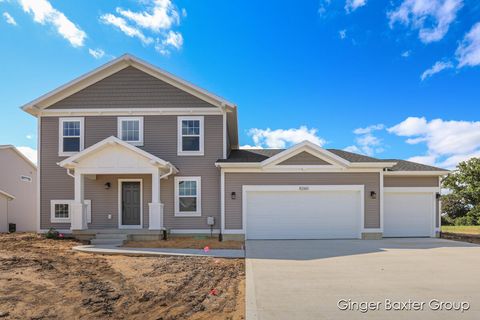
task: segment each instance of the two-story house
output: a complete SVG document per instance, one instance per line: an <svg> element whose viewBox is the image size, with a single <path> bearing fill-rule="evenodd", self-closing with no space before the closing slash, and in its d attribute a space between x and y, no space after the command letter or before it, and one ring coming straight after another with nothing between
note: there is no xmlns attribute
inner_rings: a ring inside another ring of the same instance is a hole
<svg viewBox="0 0 480 320"><path fill-rule="evenodd" d="M94 234L103 230L118 230L124 232L158 233L165 228L171 232L188 234L209 233L212 221L214 232L253 239L356 238L378 238L384 236L435 236L440 226L438 194L440 176L446 174L445 170L401 160L382 160L334 149L324 149L307 141L285 150L272 149L239 150L237 127L237 108L234 104L130 55L124 55L23 106L23 110L38 118L39 178L38 231L42 232L51 227L79 234Z"/></svg>

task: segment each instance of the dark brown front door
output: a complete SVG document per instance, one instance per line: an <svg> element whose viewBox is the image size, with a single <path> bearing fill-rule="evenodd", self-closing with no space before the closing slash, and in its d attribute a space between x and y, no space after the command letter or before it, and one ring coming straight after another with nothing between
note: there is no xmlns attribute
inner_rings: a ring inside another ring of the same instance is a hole
<svg viewBox="0 0 480 320"><path fill-rule="evenodd" d="M122 226L138 226L141 224L141 220L140 216L141 212L140 208L141 204L140 197L140 182L122 182Z"/></svg>

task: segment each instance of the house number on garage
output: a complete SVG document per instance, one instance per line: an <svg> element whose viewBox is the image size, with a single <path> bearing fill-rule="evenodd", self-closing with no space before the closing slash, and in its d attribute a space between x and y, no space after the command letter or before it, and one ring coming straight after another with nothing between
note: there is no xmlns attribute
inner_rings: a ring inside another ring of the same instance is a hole
<svg viewBox="0 0 480 320"><path fill-rule="evenodd" d="M308 191L309 189L309 187L305 186L300 186L299 189L301 191Z"/></svg>

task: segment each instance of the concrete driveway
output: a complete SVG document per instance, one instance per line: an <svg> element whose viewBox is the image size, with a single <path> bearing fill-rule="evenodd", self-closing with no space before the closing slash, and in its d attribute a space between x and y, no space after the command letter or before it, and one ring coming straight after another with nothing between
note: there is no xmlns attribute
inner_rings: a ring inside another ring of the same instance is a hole
<svg viewBox="0 0 480 320"><path fill-rule="evenodd" d="M440 239L385 239L381 240L301 240L246 241L246 286L247 320L260 319L427 319L480 319L480 246L461 242L456 242ZM365 302L372 302L366 312L359 311L365 307ZM467 309L465 312L445 309ZM440 301L443 311L434 310L440 307ZM347 308L344 312L339 308Z"/></svg>

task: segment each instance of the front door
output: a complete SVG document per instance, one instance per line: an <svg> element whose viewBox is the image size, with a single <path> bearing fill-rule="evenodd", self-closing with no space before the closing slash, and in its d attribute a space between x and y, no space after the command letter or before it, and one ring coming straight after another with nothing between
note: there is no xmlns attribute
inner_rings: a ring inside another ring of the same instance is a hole
<svg viewBox="0 0 480 320"><path fill-rule="evenodd" d="M121 226L141 226L141 185L139 181L125 181L121 183L122 189L122 205Z"/></svg>

